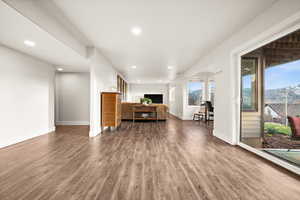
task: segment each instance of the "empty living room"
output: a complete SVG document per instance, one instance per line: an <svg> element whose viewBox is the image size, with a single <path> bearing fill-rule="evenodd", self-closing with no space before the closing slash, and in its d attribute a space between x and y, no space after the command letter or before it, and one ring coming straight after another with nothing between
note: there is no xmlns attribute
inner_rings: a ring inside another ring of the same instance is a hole
<svg viewBox="0 0 300 200"><path fill-rule="evenodd" d="M0 0L0 200L214 200L300 200L300 0L294 0L82 0Z"/></svg>

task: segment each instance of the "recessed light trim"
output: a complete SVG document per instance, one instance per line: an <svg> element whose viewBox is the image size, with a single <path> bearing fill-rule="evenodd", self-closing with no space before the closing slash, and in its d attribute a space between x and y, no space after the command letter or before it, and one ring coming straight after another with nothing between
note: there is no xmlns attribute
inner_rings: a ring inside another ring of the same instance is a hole
<svg viewBox="0 0 300 200"><path fill-rule="evenodd" d="M63 71L65 69L61 68L57 68L57 71Z"/></svg>
<svg viewBox="0 0 300 200"><path fill-rule="evenodd" d="M135 69L138 68L134 65L130 67L133 69Z"/></svg>
<svg viewBox="0 0 300 200"><path fill-rule="evenodd" d="M30 40L26 40L25 39L24 44L30 47L34 47L36 44L36 43Z"/></svg>
<svg viewBox="0 0 300 200"><path fill-rule="evenodd" d="M139 27L134 27L131 29L131 33L134 35L138 36L142 33L142 29Z"/></svg>
<svg viewBox="0 0 300 200"><path fill-rule="evenodd" d="M173 69L173 66L168 66L169 71L170 70Z"/></svg>

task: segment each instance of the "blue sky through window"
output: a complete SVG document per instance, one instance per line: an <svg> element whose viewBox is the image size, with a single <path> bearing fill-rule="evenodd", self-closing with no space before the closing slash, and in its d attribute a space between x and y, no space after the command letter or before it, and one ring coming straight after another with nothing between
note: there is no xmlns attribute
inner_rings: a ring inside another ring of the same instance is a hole
<svg viewBox="0 0 300 200"><path fill-rule="evenodd" d="M200 82L189 82L188 87L189 87L189 91L191 92L202 89L202 83Z"/></svg>
<svg viewBox="0 0 300 200"><path fill-rule="evenodd" d="M243 76L243 88L251 88L251 83L252 81L251 80L253 75L246 75L248 76Z"/></svg>
<svg viewBox="0 0 300 200"><path fill-rule="evenodd" d="M295 86L299 84L300 84L300 60L296 60L298 61L295 61L279 65L267 68L265 71L265 89L270 89L285 88L289 86Z"/></svg>

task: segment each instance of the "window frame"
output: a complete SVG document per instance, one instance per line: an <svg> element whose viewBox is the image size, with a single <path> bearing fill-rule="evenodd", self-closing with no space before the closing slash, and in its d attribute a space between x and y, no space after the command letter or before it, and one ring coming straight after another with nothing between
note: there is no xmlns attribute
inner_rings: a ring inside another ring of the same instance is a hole
<svg viewBox="0 0 300 200"><path fill-rule="evenodd" d="M203 80L189 80L188 82L187 80L186 89L186 94L187 92L186 99L187 103L186 103L188 107L200 107L200 105L189 105L189 83L192 82L200 82L202 85L202 89L201 87L202 93L202 99L201 97L200 102L203 102L205 98L204 95L206 94L204 93L205 87L205 81Z"/></svg>
<svg viewBox="0 0 300 200"><path fill-rule="evenodd" d="M118 73L117 75L117 91L121 93L121 97L122 101L126 101L127 100L128 92L128 84Z"/></svg>
<svg viewBox="0 0 300 200"><path fill-rule="evenodd" d="M240 75L241 79L240 81L241 87L240 91L241 95L241 112L258 112L258 90L259 84L258 86L259 70L259 61L258 57L241 57L241 67L240 65L241 71ZM243 106L243 84L242 67L242 59L254 59L255 61L255 86L256 84L255 91L255 100L254 109L244 109Z"/></svg>
<svg viewBox="0 0 300 200"><path fill-rule="evenodd" d="M215 93L216 85L216 81L212 79L210 80L208 80L207 87L208 93L207 97L208 101L211 101L211 94L210 85L213 81L214 85L214 95ZM212 104L214 105L215 101L215 98L214 101Z"/></svg>

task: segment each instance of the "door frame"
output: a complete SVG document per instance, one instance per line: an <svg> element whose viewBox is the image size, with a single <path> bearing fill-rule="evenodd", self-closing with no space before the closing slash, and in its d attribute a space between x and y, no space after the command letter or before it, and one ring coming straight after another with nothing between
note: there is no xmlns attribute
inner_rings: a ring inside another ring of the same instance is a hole
<svg viewBox="0 0 300 200"><path fill-rule="evenodd" d="M278 39L288 34L300 29L300 13L296 14L298 15L293 16L286 20L284 22L274 26L270 29L264 32L250 41L244 43L236 48L230 53L231 61L231 72L234 78L232 80L234 88L233 95L234 102L233 113L234 123L233 121L234 133L235 137L233 143L270 161L291 171L299 175L300 175L300 168L299 168L284 161L271 155L240 142L241 126L241 64L241 56L242 56L273 41ZM264 90L264 83L261 89ZM264 77L262 77L262 82L264 82ZM264 95L262 91L262 97ZM264 76L264 73L261 75ZM263 107L261 110L263 111Z"/></svg>

